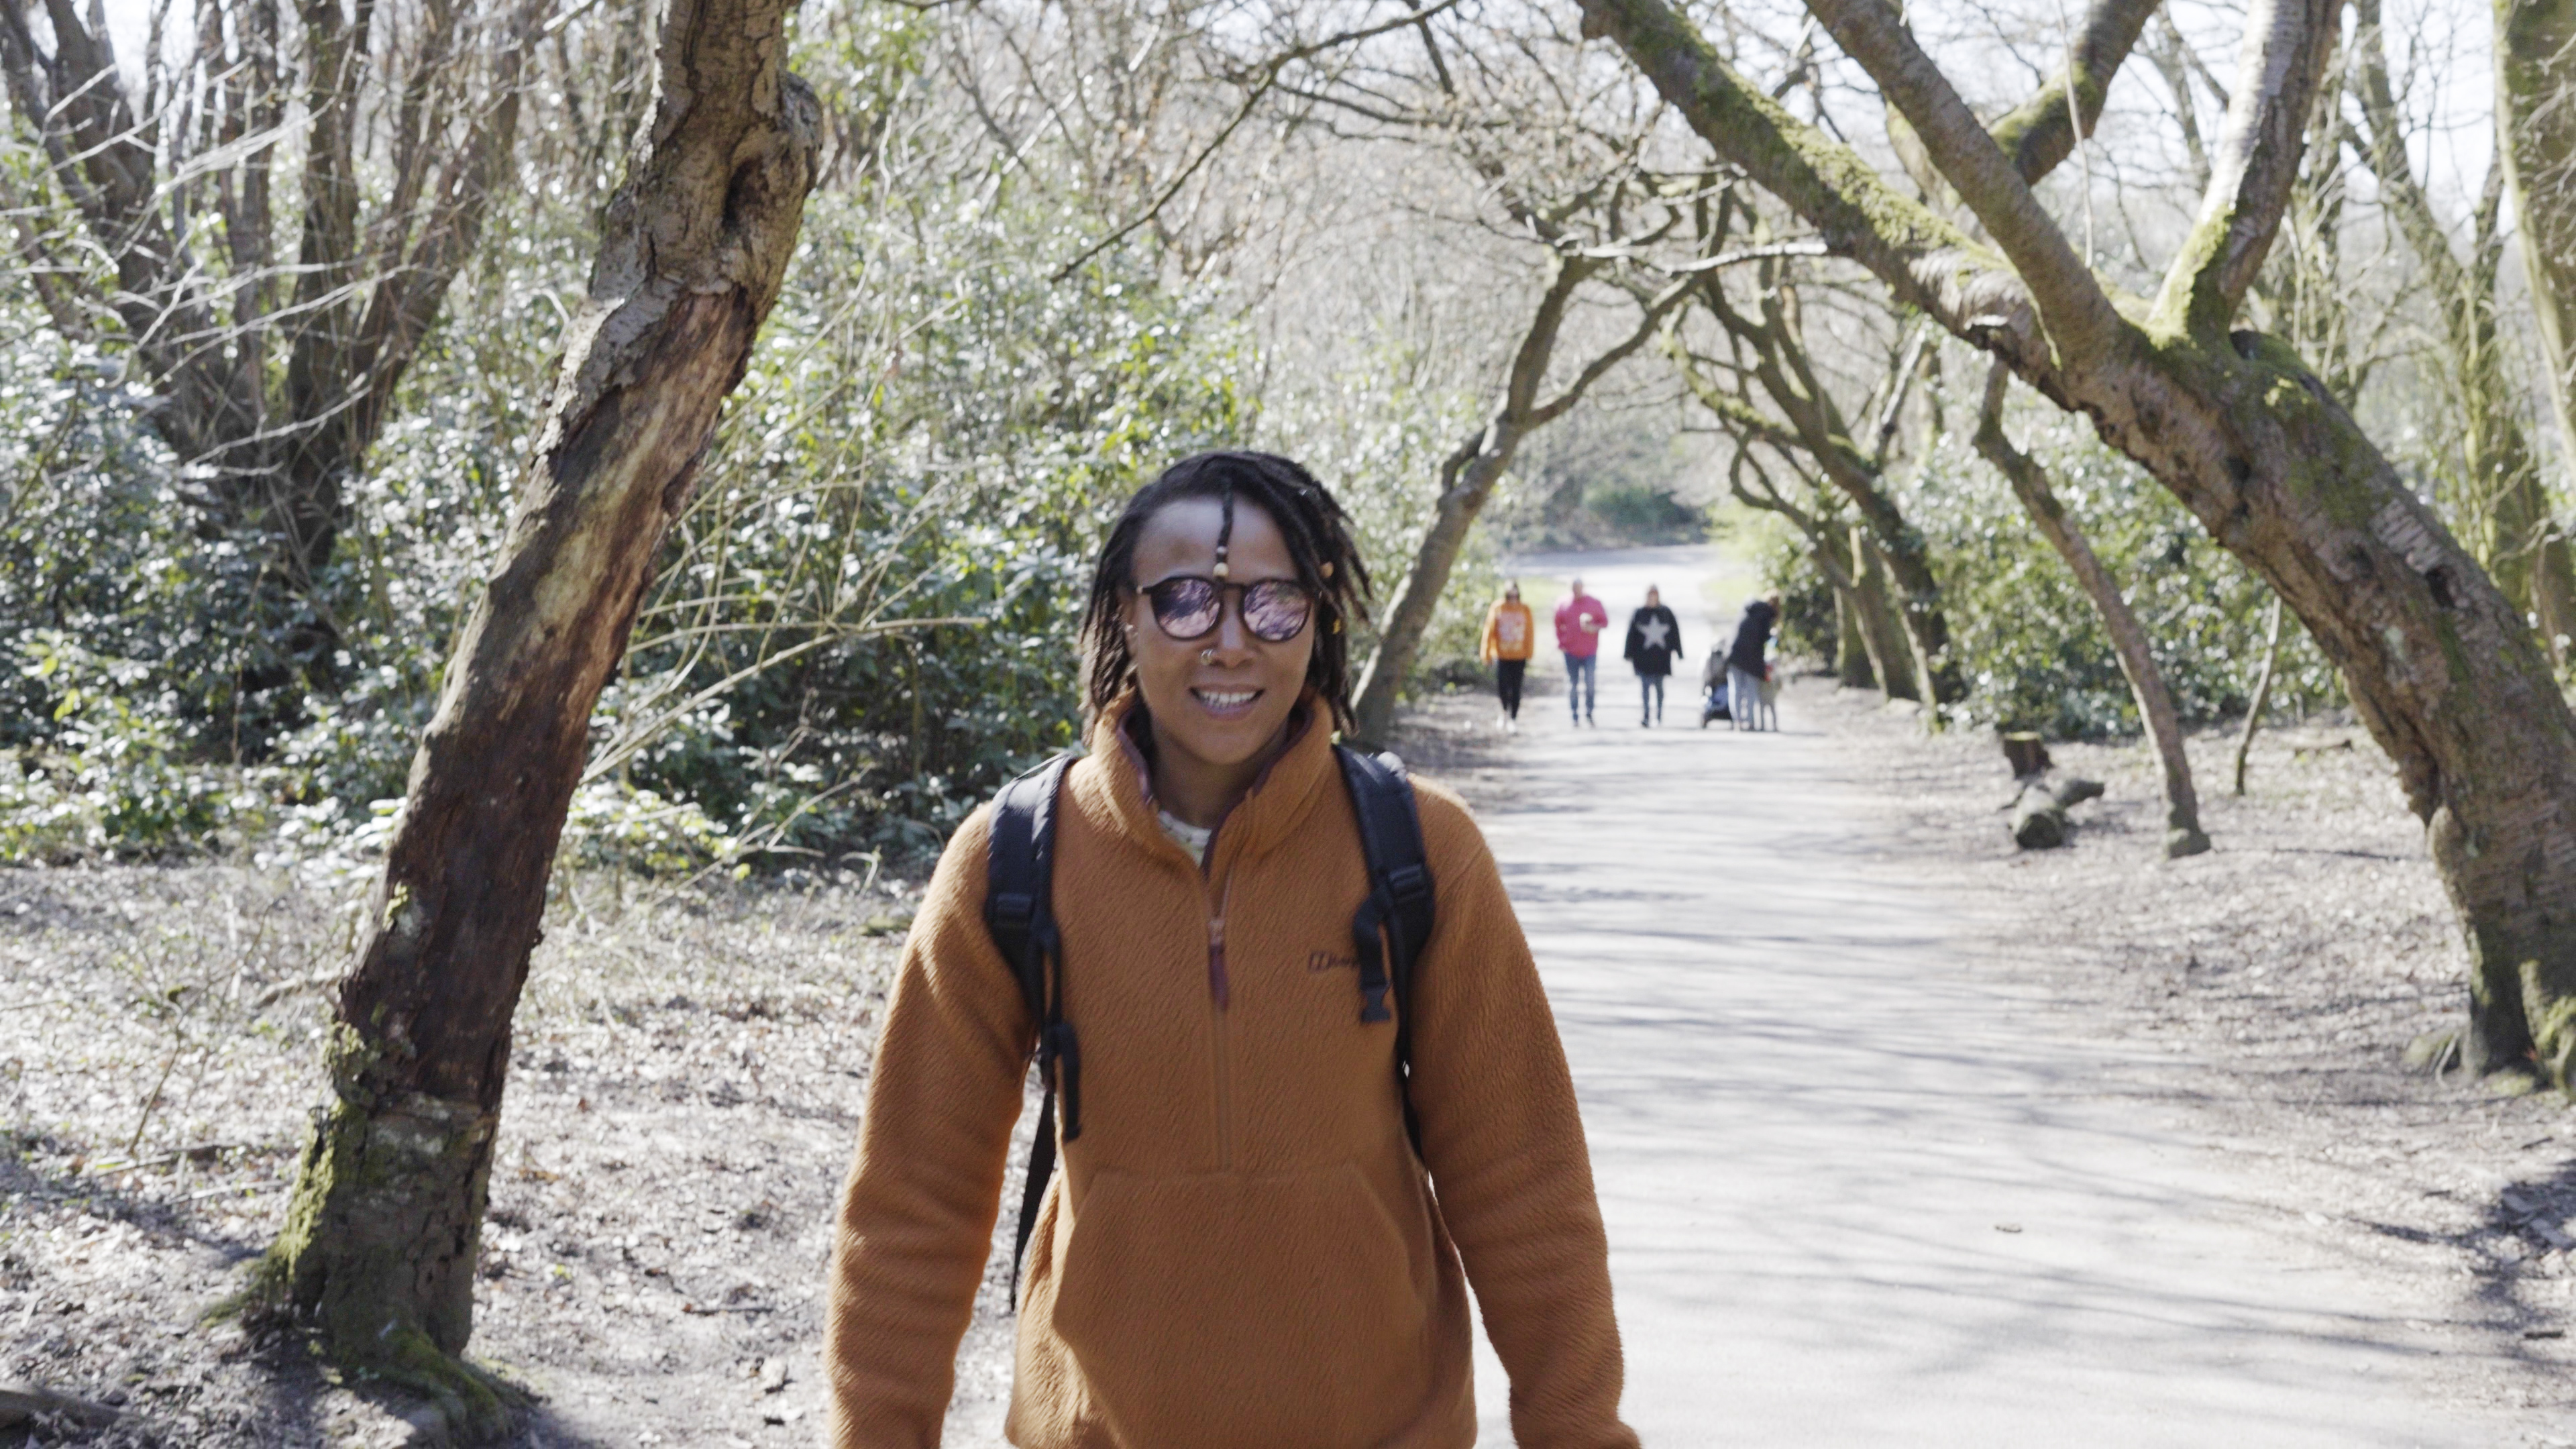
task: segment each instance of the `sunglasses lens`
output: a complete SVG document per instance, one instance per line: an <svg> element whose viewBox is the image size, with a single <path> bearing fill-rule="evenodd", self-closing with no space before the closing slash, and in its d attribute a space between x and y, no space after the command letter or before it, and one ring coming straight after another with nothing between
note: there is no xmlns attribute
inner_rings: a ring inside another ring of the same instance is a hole
<svg viewBox="0 0 2576 1449"><path fill-rule="evenodd" d="M1155 585L1146 591L1157 623L1167 635L1180 640L1195 639L1212 631L1218 623L1221 595L1216 585L1206 579L1176 578Z"/></svg>
<svg viewBox="0 0 2576 1449"><path fill-rule="evenodd" d="M1275 643L1293 639L1305 628L1312 610L1312 597L1296 582L1275 580L1258 583L1246 590L1241 607L1245 625L1258 638Z"/></svg>

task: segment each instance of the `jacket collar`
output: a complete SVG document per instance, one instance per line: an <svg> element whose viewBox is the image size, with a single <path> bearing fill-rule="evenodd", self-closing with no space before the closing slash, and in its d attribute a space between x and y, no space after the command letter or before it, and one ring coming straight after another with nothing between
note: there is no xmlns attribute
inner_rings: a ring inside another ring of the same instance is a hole
<svg viewBox="0 0 2576 1449"><path fill-rule="evenodd" d="M1218 822L1207 867L1215 875L1225 862L1259 856L1290 836L1336 771L1328 711L1310 690L1300 699L1292 715L1286 745L1256 779L1248 793ZM1074 771L1067 787L1077 808L1103 828L1127 836L1145 848L1180 851L1161 830L1145 757L1133 734L1147 727L1139 696L1131 690L1107 707L1093 724L1084 765Z"/></svg>

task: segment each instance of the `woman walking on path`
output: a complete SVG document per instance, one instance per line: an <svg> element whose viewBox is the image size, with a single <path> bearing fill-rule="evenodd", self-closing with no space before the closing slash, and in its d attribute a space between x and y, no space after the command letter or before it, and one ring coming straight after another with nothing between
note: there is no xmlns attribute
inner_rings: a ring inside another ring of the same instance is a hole
<svg viewBox="0 0 2576 1449"><path fill-rule="evenodd" d="M1493 858L1463 806L1437 787L1413 786L1436 914L1396 1022L1364 1012L1352 922L1372 877L1330 736L1350 722L1348 632L1367 587L1342 511L1302 467L1263 453L1217 453L1181 461L1132 499L1103 546L1084 627L1091 750L1062 777L1051 828L1054 989L1080 1050L1057 1052L1063 1170L1046 1190L1028 1247L1008 1439L1029 1449L1470 1445L1476 1437L1468 1286L1510 1379L1513 1435L1531 1449L1622 1449L1638 1442L1617 1417L1623 1367L1584 1132L1552 1016ZM887 1008L831 1265L826 1355L838 1449L938 1443L958 1345L982 1278L1037 1025L985 922L990 810L959 828L925 892ZM1409 1035L1410 1078L1398 1082L1398 1030Z"/></svg>
<svg viewBox="0 0 2576 1449"><path fill-rule="evenodd" d="M1729 712L1735 729L1759 728L1760 687L1768 672L1767 649L1779 613L1780 597L1776 592L1747 603L1727 653Z"/></svg>
<svg viewBox="0 0 2576 1449"><path fill-rule="evenodd" d="M1506 583L1503 597L1490 608L1481 634L1480 655L1483 661L1494 664L1503 728L1515 733L1526 668L1535 648L1534 618L1530 609L1521 601L1520 587L1515 579Z"/></svg>
<svg viewBox="0 0 2576 1449"><path fill-rule="evenodd" d="M1682 650L1676 615L1661 603L1659 589L1651 584L1646 591L1644 604L1631 615L1623 656L1633 665L1641 684L1641 728L1661 722L1666 681L1672 670L1672 661Z"/></svg>

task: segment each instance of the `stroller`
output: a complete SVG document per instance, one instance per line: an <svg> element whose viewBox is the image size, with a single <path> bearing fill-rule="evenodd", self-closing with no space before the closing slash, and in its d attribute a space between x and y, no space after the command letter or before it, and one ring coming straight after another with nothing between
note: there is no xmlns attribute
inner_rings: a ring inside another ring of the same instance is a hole
<svg viewBox="0 0 2576 1449"><path fill-rule="evenodd" d="M1734 723L1738 729L1777 729L1776 716L1772 703L1779 686L1767 661L1761 675L1760 701L1746 719L1734 719L1728 677L1727 650L1712 650L1703 668L1703 703L1700 724L1704 730L1713 721L1725 720Z"/></svg>
<svg viewBox="0 0 2576 1449"><path fill-rule="evenodd" d="M1703 702L1700 725L1704 730L1712 721L1732 720L1726 666L1727 650L1722 646L1711 651L1703 667Z"/></svg>

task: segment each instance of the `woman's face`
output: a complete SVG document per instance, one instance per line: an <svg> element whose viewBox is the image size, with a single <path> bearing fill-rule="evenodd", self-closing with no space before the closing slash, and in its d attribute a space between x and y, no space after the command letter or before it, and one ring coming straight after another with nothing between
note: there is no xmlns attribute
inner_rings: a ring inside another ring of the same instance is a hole
<svg viewBox="0 0 2576 1449"><path fill-rule="evenodd" d="M1167 504L1147 519L1136 547L1123 624L1144 700L1151 713L1159 746L1178 749L1202 764L1224 768L1256 761L1276 743L1304 686L1314 647L1316 615L1290 640L1271 643L1252 634L1243 623L1239 590L1225 588L1217 629L1200 639L1177 641L1163 631L1143 590L1174 576L1214 577L1223 505L1216 498L1187 498ZM1238 499L1228 546L1226 584L1249 586L1267 580L1297 581L1295 564L1279 527L1263 509Z"/></svg>

